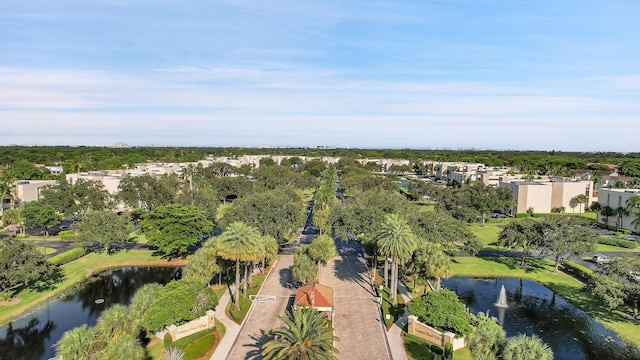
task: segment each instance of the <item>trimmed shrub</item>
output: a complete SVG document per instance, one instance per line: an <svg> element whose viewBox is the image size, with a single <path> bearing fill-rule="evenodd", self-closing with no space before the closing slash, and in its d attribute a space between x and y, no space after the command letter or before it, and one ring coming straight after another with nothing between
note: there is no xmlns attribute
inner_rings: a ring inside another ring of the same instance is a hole
<svg viewBox="0 0 640 360"><path fill-rule="evenodd" d="M632 249L638 248L638 243L634 241L614 238L605 236L602 236L598 237L598 243L608 245Z"/></svg>
<svg viewBox="0 0 640 360"><path fill-rule="evenodd" d="M566 260L561 263L565 272L575 277L584 282L588 282L592 279L593 275L593 271L585 267L575 263L567 260Z"/></svg>
<svg viewBox="0 0 640 360"><path fill-rule="evenodd" d="M453 359L453 345L450 343L446 343L444 347L444 358L447 359Z"/></svg>
<svg viewBox="0 0 640 360"><path fill-rule="evenodd" d="M54 256L48 259L48 263L59 266L70 262L78 259L82 257L88 253L87 248L83 247L78 247L65 252Z"/></svg>
<svg viewBox="0 0 640 360"><path fill-rule="evenodd" d="M444 350L439 346L434 344L433 343L430 347L431 352L436 355L441 356L444 354Z"/></svg>
<svg viewBox="0 0 640 360"><path fill-rule="evenodd" d="M79 239L78 235L76 234L71 230L66 230L58 233L58 237L59 236L61 240L75 240Z"/></svg>
<svg viewBox="0 0 640 360"><path fill-rule="evenodd" d="M167 332L168 333L165 333L163 341L165 349L168 349L172 347L173 343L173 339L171 334Z"/></svg>

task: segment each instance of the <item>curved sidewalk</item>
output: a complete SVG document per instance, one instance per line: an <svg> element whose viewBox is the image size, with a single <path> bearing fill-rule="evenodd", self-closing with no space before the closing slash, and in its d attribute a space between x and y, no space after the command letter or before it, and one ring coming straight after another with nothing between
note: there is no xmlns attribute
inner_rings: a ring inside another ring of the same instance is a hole
<svg viewBox="0 0 640 360"><path fill-rule="evenodd" d="M225 327L226 331L224 336L216 348L210 360L225 359L228 355L237 336L240 330L240 326L227 316L225 310L228 304L231 300L232 287L229 287L228 291L226 291L219 300L218 309L215 314L216 319L222 323Z"/></svg>
<svg viewBox="0 0 640 360"><path fill-rule="evenodd" d="M386 333L392 355L392 360L407 360L406 351L401 333L407 324L409 313L405 311L402 317L396 321ZM398 291L406 303L411 300L411 296L408 290L403 283L399 282L398 285Z"/></svg>

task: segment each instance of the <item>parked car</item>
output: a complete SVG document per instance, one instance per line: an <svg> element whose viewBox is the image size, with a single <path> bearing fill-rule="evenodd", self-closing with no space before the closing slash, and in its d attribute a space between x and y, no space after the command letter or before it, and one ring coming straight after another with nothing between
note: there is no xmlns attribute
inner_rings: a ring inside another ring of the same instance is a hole
<svg viewBox="0 0 640 360"><path fill-rule="evenodd" d="M604 255L603 255L598 254L593 256L592 261L597 264L602 264L610 262L611 260L610 258Z"/></svg>
<svg viewBox="0 0 640 360"><path fill-rule="evenodd" d="M509 217L507 215L499 213L493 213L492 215L491 213L491 218L501 219Z"/></svg>

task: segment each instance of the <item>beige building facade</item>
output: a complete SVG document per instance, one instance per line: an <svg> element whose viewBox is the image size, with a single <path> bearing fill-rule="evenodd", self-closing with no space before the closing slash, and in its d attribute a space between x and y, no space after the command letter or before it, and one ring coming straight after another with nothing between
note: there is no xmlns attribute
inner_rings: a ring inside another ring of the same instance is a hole
<svg viewBox="0 0 640 360"><path fill-rule="evenodd" d="M621 208L626 209L627 213L622 216L614 215L608 217L598 212L597 219L598 223L617 227L618 228L633 231L635 231L635 224L632 224L635 218L634 209L630 209L628 206L629 199L640 196L640 189L623 189L601 188L598 191L598 203L603 207L609 206L614 210Z"/></svg>

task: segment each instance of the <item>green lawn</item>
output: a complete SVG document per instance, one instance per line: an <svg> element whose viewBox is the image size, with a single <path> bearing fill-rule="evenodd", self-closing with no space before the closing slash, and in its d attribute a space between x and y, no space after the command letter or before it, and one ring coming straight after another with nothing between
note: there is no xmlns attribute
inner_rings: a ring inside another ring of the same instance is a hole
<svg viewBox="0 0 640 360"><path fill-rule="evenodd" d="M519 259L506 257L494 258L456 257L454 262L453 271L454 275L461 276L484 277L504 277L521 278L537 282L547 287L591 316L596 320L638 346L640 346L640 321L627 319L621 311L608 309L599 299L593 297L589 292L585 291L582 283L572 277L561 272L557 273L553 272L553 265L551 261L535 259L527 259L529 267L523 270L517 266Z"/></svg>
<svg viewBox="0 0 640 360"><path fill-rule="evenodd" d="M187 260L177 259L170 261L152 256L150 251L132 250L130 251L122 251L110 256L92 253L60 267L58 272L51 277L40 281L30 288L19 291L13 300L8 303L0 303L0 324L4 324L14 319L24 312L44 301L69 289L74 285L79 283L89 275L111 268L125 266L184 266Z"/></svg>
<svg viewBox="0 0 640 360"><path fill-rule="evenodd" d="M376 286L378 293L382 298L382 306L383 316L386 328L388 329L392 326L394 322L401 318L404 313L405 306L403 297L399 293L397 296L397 306L392 305L392 300L390 296L390 288L386 287L382 289L378 288L382 285L382 281L378 281L380 282L376 282ZM387 315L389 315L389 319L387 319Z"/></svg>
<svg viewBox="0 0 640 360"><path fill-rule="evenodd" d="M502 230L503 224L495 223L486 223L484 227L476 223L474 223L469 225L472 232L482 243L484 248L488 248L490 249L497 248L496 242L499 234Z"/></svg>
<svg viewBox="0 0 640 360"><path fill-rule="evenodd" d="M54 248L38 246L37 249L40 254L47 255L57 252L56 251Z"/></svg>
<svg viewBox="0 0 640 360"><path fill-rule="evenodd" d="M239 302L240 306L240 310L238 311L234 310L233 303L233 296L231 301L229 302L225 310L231 319L235 321L236 323L241 324L250 308L252 302L247 298L251 295L256 295L265 279L268 274L268 270L267 268L264 274L257 274L253 276L253 285L248 287L246 297L241 294ZM242 284L240 286L242 289Z"/></svg>
<svg viewBox="0 0 640 360"><path fill-rule="evenodd" d="M419 360L432 360L433 358L429 349L429 348L433 343L419 337L410 334L404 333L404 341L406 349L410 359ZM458 360L472 360L473 358L468 348L465 347L454 352L453 359Z"/></svg>

